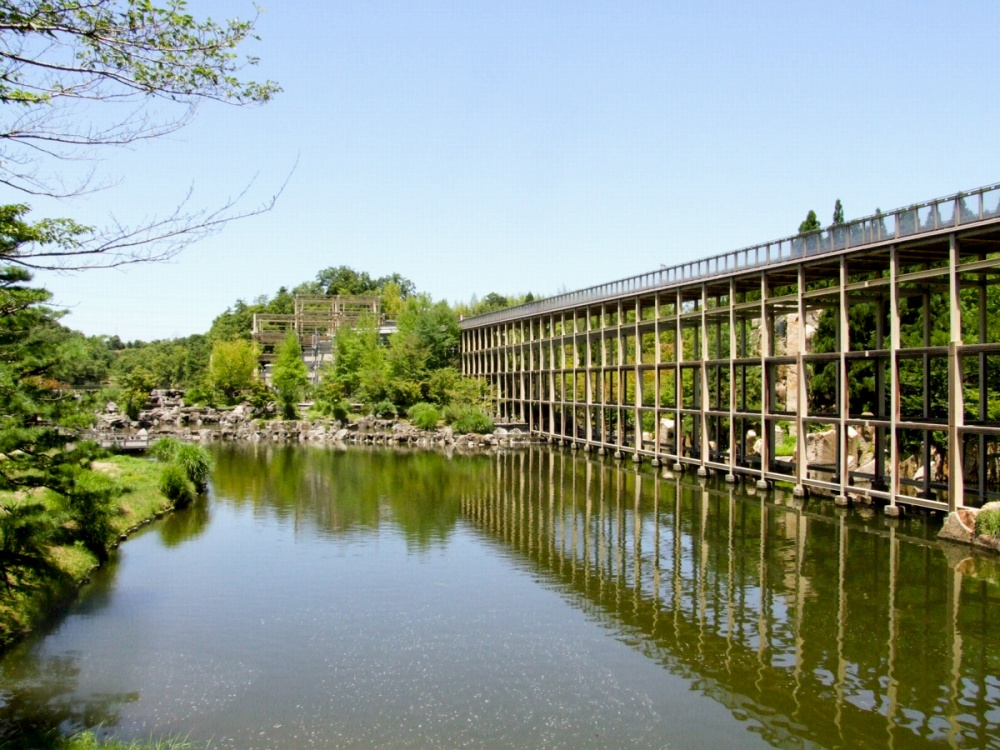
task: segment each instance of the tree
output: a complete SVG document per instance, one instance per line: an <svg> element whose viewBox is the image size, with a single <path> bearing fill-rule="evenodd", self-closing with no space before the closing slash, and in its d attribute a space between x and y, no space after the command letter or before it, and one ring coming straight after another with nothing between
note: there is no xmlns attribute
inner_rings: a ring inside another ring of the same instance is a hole
<svg viewBox="0 0 1000 750"><path fill-rule="evenodd" d="M333 295L379 295L383 312L389 315L395 315L406 301L415 295L416 289L414 282L397 273L375 278L371 277L367 272L360 272L350 267L343 265L324 269L317 273L316 281L296 287L296 293L303 293Z"/></svg>
<svg viewBox="0 0 1000 750"><path fill-rule="evenodd" d="M211 387L219 391L227 401L231 402L244 390L250 388L253 383L258 364L259 350L255 344L241 339L234 339L230 341L217 341L213 344L208 371L208 382Z"/></svg>
<svg viewBox="0 0 1000 750"><path fill-rule="evenodd" d="M283 413L286 419L293 419L296 415L295 405L309 384L308 372L304 362L298 336L294 331L289 331L284 340L277 348L276 355L272 370L272 382L277 391L282 405Z"/></svg>
<svg viewBox="0 0 1000 750"><path fill-rule="evenodd" d="M832 224L836 226L844 224L845 222L843 207L840 199L838 198L835 203Z"/></svg>
<svg viewBox="0 0 1000 750"><path fill-rule="evenodd" d="M241 105L266 102L280 90L276 84L240 80L240 73L257 62L253 57L241 58L235 50L254 36L255 19L229 21L223 24L191 17L183 0L167 0L163 8L147 0L92 0L82 3L65 0L5 0L0 7L0 97L6 116L0 130L0 182L25 195L78 196L103 186L95 182L92 172L73 184L63 185L65 161L96 160L100 148L132 144L174 132L191 121L200 102L211 100ZM274 201L242 213L235 208L239 198L214 210L190 209L186 200L166 215L136 226L114 225L107 229L86 228L67 219L44 219L23 226L31 233L43 235L0 249L0 261L29 267L75 269L112 266L167 257L233 219L267 210ZM24 203L2 207L22 219L29 209Z"/></svg>
<svg viewBox="0 0 1000 750"><path fill-rule="evenodd" d="M47 550L53 534L60 533L60 520L71 521L78 538L101 560L106 559L111 537L109 521L111 500L121 491L112 481L88 469L93 447L77 440L77 431L93 418L53 374L58 364L59 348L49 334L59 315L45 305L49 297L47 291L29 286L30 274L20 267L0 267L0 492L5 493L0 499L0 581L7 590L29 585L35 575L51 573ZM40 497L42 490L50 490L61 505L64 519L54 515ZM0 226L0 231L9 236L12 226Z"/></svg>
<svg viewBox="0 0 1000 750"><path fill-rule="evenodd" d="M821 226L816 214L814 210L810 210L807 215L806 219L800 223L798 230L800 234L819 230Z"/></svg>
<svg viewBox="0 0 1000 750"><path fill-rule="evenodd" d="M372 315L362 316L354 327L342 327L338 329L334 343L333 363L324 374L324 379L328 378L340 386L343 398L372 403L386 398L387 368L385 350L381 345L378 324Z"/></svg>

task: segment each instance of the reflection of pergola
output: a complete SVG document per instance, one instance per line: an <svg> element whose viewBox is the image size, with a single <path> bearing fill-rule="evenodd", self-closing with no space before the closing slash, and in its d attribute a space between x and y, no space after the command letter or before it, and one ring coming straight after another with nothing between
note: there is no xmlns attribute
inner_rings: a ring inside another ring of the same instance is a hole
<svg viewBox="0 0 1000 750"><path fill-rule="evenodd" d="M369 315L381 326L380 298L376 296L339 295L335 296L315 295L296 295L294 299L294 314L254 314L252 338L261 348L261 362L273 361L275 347L284 340L289 330L297 333L304 352L321 346L326 349L339 328L343 326L354 326L364 315Z"/></svg>

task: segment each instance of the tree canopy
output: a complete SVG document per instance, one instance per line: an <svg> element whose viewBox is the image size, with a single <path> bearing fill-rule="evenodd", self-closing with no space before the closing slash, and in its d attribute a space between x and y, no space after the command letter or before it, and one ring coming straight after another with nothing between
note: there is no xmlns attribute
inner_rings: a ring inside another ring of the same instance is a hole
<svg viewBox="0 0 1000 750"><path fill-rule="evenodd" d="M821 225L814 210L810 210L807 215L806 219L801 222L798 229L799 234L814 231L821 229Z"/></svg>

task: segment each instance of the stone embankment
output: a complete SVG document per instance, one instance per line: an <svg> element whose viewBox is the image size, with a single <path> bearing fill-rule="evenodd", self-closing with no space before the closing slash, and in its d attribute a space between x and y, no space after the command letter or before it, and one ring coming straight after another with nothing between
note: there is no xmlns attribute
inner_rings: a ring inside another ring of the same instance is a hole
<svg viewBox="0 0 1000 750"><path fill-rule="evenodd" d="M455 434L450 427L428 430L419 429L405 421L380 419L370 416L346 423L335 420L273 420L273 403L262 409L255 409L247 403L230 408L196 407L183 406L181 391L154 391L145 410L140 412L136 420L131 420L112 402L108 404L95 425L97 436L118 437L125 434L141 439L169 436L197 442L226 441L324 444L329 443L347 443L371 445L459 446L479 447L523 445L534 441L523 425L498 425L490 434Z"/></svg>
<svg viewBox="0 0 1000 750"><path fill-rule="evenodd" d="M1000 552L1000 538L976 533L976 519L979 512L1000 510L1000 502L995 501L984 504L980 509L963 507L949 513L937 538L966 544L995 552Z"/></svg>

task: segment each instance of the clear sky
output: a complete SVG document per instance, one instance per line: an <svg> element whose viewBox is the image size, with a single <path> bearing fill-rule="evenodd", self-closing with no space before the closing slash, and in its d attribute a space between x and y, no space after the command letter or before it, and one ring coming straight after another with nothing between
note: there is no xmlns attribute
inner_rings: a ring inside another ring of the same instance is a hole
<svg viewBox="0 0 1000 750"><path fill-rule="evenodd" d="M277 80L285 92L261 108L204 105L193 125L169 137L106 155L99 169L118 182L112 189L53 208L35 200L36 215L69 215L98 224L112 214L125 223L167 213L193 188L192 203L211 208L254 181L244 204L249 209L277 190L298 163L275 209L189 247L174 262L115 270L38 277L71 312L64 322L82 332L148 340L206 332L214 317L234 303L312 279L323 268L344 264L377 276L398 271L436 299L459 301L493 292L550 295L793 234L810 208L827 224L839 197L848 219L1000 181L1000 86L996 60L1000 7L998 0L845 0L835 3L718 0L637 2L507 0L319 2L265 2L257 41L246 49L263 60L252 76ZM189 12L218 19L254 13L245 0L189 0Z"/></svg>

